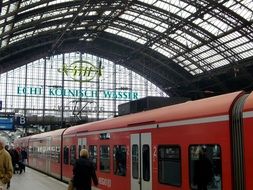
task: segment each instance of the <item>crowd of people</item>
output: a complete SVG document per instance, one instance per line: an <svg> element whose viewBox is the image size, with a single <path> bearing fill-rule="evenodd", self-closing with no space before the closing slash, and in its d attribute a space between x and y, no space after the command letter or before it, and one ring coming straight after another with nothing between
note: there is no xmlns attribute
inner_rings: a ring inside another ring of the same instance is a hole
<svg viewBox="0 0 253 190"><path fill-rule="evenodd" d="M11 147L10 149L8 145L6 145L5 148L9 153L11 157L12 161L12 165L13 167L14 173L17 173L22 174L20 173L25 172L25 166L27 159L27 153L24 147L20 148L21 147L16 148L16 149Z"/></svg>
<svg viewBox="0 0 253 190"><path fill-rule="evenodd" d="M10 181L12 177L13 174L17 173L22 174L20 173L25 172L25 166L27 159L27 153L25 149L26 148L17 148L9 147L9 146L5 144L5 140L1 138L0 139L0 189L9 189L10 185Z"/></svg>
<svg viewBox="0 0 253 190"><path fill-rule="evenodd" d="M0 137L0 190L4 190L9 189L12 176L17 172L20 174L25 171L25 167L27 160L27 153L25 149L26 148L12 148L5 144L5 140L4 139ZM93 180L94 185L98 186L98 180L96 175L95 168L93 162L89 160L89 154L87 150L83 148L80 152L80 158L76 160L76 161L73 168L73 174L72 183L76 190L89 189L91 190L91 185Z"/></svg>

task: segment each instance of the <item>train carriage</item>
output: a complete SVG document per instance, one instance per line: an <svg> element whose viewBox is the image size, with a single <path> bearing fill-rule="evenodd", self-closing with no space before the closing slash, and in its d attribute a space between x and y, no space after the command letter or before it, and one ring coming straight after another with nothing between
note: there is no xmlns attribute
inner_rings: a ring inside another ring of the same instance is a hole
<svg viewBox="0 0 253 190"><path fill-rule="evenodd" d="M112 190L158 190L197 189L198 182L196 176L201 153L205 153L212 166L211 171L212 175L207 186L207 190L229 190L233 189L240 190L253 190L253 183L250 179L253 173L252 164L253 146L251 142L253 106L253 94L248 95L241 92L236 92L228 94L184 103L138 113L71 127L30 137L29 144L33 149L39 149L46 154L28 155L33 159L29 161L29 165L52 175L52 164L56 157L61 161L53 164L57 167L53 175L58 178L68 182L72 177L72 170L74 162L79 156L80 148L87 148L95 166L99 182L97 189ZM50 164L51 172L39 166L38 161L42 162L46 165ZM58 149L58 157L54 155ZM44 148L39 148L42 142Z"/></svg>
<svg viewBox="0 0 253 190"><path fill-rule="evenodd" d="M253 134L253 93L251 93L247 98L244 105L243 112L243 122L241 123L242 131L242 141L243 147L239 152L243 157L243 161L241 171L242 169L240 176L237 177L244 177L240 180L245 180L245 186L241 187L247 189L253 189L253 182L252 178L253 174L253 142L252 138Z"/></svg>

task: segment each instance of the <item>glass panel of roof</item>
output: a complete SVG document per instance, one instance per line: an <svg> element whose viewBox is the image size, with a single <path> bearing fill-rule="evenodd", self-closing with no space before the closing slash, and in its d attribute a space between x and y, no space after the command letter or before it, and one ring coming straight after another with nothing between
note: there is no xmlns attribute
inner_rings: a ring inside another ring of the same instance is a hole
<svg viewBox="0 0 253 190"><path fill-rule="evenodd" d="M195 74L199 74L203 73L203 71L199 69L196 69Z"/></svg>
<svg viewBox="0 0 253 190"><path fill-rule="evenodd" d="M137 13L132 11L125 11L123 15L125 14L130 15L134 17L136 17L140 15L140 14Z"/></svg>
<svg viewBox="0 0 253 190"><path fill-rule="evenodd" d="M214 68L218 68L222 66L224 66L230 63L229 62L229 61L225 59L218 61L212 64L213 69Z"/></svg>
<svg viewBox="0 0 253 190"><path fill-rule="evenodd" d="M130 33L126 31L121 30L121 31L117 33L117 35L127 38L131 40L136 41L138 38L131 33Z"/></svg>
<svg viewBox="0 0 253 190"><path fill-rule="evenodd" d="M252 56L253 54L253 49L249 50L250 51L240 53L240 56L243 58L247 58ZM252 43L252 45L253 45L253 44Z"/></svg>
<svg viewBox="0 0 253 190"><path fill-rule="evenodd" d="M193 47L201 42L198 41L198 40L187 34L182 32L183 31L177 30L175 35L176 36L172 38L175 39L184 45L188 47Z"/></svg>
<svg viewBox="0 0 253 190"><path fill-rule="evenodd" d="M168 1L156 1L153 5L164 10L168 11L168 12L176 14L180 16L181 17L186 18L191 15L190 14L190 13L186 11L194 11L194 9L192 9L192 7L188 9L183 9L189 5L184 2L179 0L170 0Z"/></svg>
<svg viewBox="0 0 253 190"><path fill-rule="evenodd" d="M233 49L234 52L240 55L242 52L247 52L248 50L248 52L252 50L253 48L253 42L249 42L247 43L242 45L234 48Z"/></svg>
<svg viewBox="0 0 253 190"><path fill-rule="evenodd" d="M209 64L216 62L217 62L224 59L221 55L217 54L213 56L211 56L208 58L207 58L203 60Z"/></svg>
<svg viewBox="0 0 253 190"><path fill-rule="evenodd" d="M208 14L205 14L203 22L198 23L194 23L201 27L207 31L212 33L213 34L217 36L218 35L222 33L223 31L215 25L213 24L217 23L222 22L216 19L218 18L215 18ZM225 24L226 27L224 28L230 28ZM199 22L199 19L198 20Z"/></svg>
<svg viewBox="0 0 253 190"><path fill-rule="evenodd" d="M86 14L87 15L92 16L97 15L97 11L91 11Z"/></svg>
<svg viewBox="0 0 253 190"><path fill-rule="evenodd" d="M111 11L106 11L102 14L106 16L107 16L111 14L113 12Z"/></svg>
<svg viewBox="0 0 253 190"><path fill-rule="evenodd" d="M7 9L8 7L7 6L3 6L0 14L2 16L6 14L7 13Z"/></svg>
<svg viewBox="0 0 253 190"><path fill-rule="evenodd" d="M145 44L147 42L146 38L145 40L141 38L137 38L139 39L135 41L141 44Z"/></svg>
<svg viewBox="0 0 253 190"><path fill-rule="evenodd" d="M22 20L19 22L15 23L15 27L18 27L24 25L22 24L30 23L32 21L36 21L42 18L40 17L42 16L35 16L28 18L24 20Z"/></svg>
<svg viewBox="0 0 253 190"><path fill-rule="evenodd" d="M147 12L147 7L146 7L142 5L133 5L132 4L131 9L138 11L136 12Z"/></svg>
<svg viewBox="0 0 253 190"><path fill-rule="evenodd" d="M70 2L74 0L52 0L54 1L51 1L50 0L49 5L53 5L61 3Z"/></svg>
<svg viewBox="0 0 253 190"><path fill-rule="evenodd" d="M7 44L7 40L2 40L2 42L1 47L5 47Z"/></svg>
<svg viewBox="0 0 253 190"><path fill-rule="evenodd" d="M214 17L211 18L207 21L213 24L212 25L212 26L216 26L215 27L220 29L220 32L224 32L228 31L232 29L233 28L229 26L229 25L222 21L217 19ZM217 35L220 34L219 32Z"/></svg>
<svg viewBox="0 0 253 190"><path fill-rule="evenodd" d="M17 4L19 3L15 2L17 3L12 3L10 6L9 13L10 13L17 10Z"/></svg>
<svg viewBox="0 0 253 190"><path fill-rule="evenodd" d="M144 15L140 15L139 18L152 23L157 24L161 24L161 21L154 19L150 17Z"/></svg>
<svg viewBox="0 0 253 190"><path fill-rule="evenodd" d="M214 50L212 49L208 49L210 50L203 52L200 54L199 54L203 60L204 59L205 59L213 55L217 54L218 53ZM198 54L193 53L196 55Z"/></svg>
<svg viewBox="0 0 253 190"><path fill-rule="evenodd" d="M249 39L243 36L241 38L235 39L234 40L227 43L225 44L229 47L232 48L241 44L243 44L249 42Z"/></svg>
<svg viewBox="0 0 253 190"><path fill-rule="evenodd" d="M224 43L230 41L232 41L234 39L243 36L238 32L236 31L223 37L219 39L220 41Z"/></svg>
<svg viewBox="0 0 253 190"><path fill-rule="evenodd" d="M167 28L162 27L161 25L157 25L154 29L159 32L161 33L165 32Z"/></svg>
<svg viewBox="0 0 253 190"><path fill-rule="evenodd" d="M25 1L22 1L20 5L20 9L21 8L25 7L31 4L34 4L41 1L42 0L29 0Z"/></svg>
<svg viewBox="0 0 253 190"><path fill-rule="evenodd" d="M154 4L157 0L138 0L138 1L149 4L150 5Z"/></svg>
<svg viewBox="0 0 253 190"><path fill-rule="evenodd" d="M238 1L234 0L230 0L223 4L231 10L233 11L237 14L238 14L249 21L252 20L253 1L251 0L244 0Z"/></svg>
<svg viewBox="0 0 253 190"><path fill-rule="evenodd" d="M203 46L202 46L198 48L193 51L195 55L198 54L199 54L206 51L210 50L210 47L206 45L205 45Z"/></svg>
<svg viewBox="0 0 253 190"><path fill-rule="evenodd" d="M188 66L190 67L189 68L192 70L198 69L197 68L197 66L192 64Z"/></svg>
<svg viewBox="0 0 253 190"><path fill-rule="evenodd" d="M185 57L180 56L176 58L176 62L181 62L185 60ZM184 64L183 64L184 66L186 65ZM187 59L186 61L188 61Z"/></svg>
<svg viewBox="0 0 253 190"><path fill-rule="evenodd" d="M72 15L73 12L71 11L69 12L67 10L61 9L62 10L55 11L51 11L43 14L42 17L43 18L50 18L54 17L58 15L60 16L68 12L69 14L70 15Z"/></svg>
<svg viewBox="0 0 253 190"><path fill-rule="evenodd" d="M127 14L122 14L120 17L120 18L131 21L134 19L135 19L135 17L131 15Z"/></svg>
<svg viewBox="0 0 253 190"><path fill-rule="evenodd" d="M20 14L28 12L34 10L41 8L46 7L47 4L45 3L37 6L36 6L26 9L21 12L20 13ZM30 3L30 5L31 5L31 4Z"/></svg>
<svg viewBox="0 0 253 190"><path fill-rule="evenodd" d="M132 21L134 22L144 26L151 28L154 28L156 25L147 21L144 20L140 18L137 18Z"/></svg>
<svg viewBox="0 0 253 190"><path fill-rule="evenodd" d="M169 58L170 58L175 55L175 52L173 52L169 49L163 46L152 45L154 46L150 47L155 50Z"/></svg>
<svg viewBox="0 0 253 190"><path fill-rule="evenodd" d="M109 27L104 31L109 33L116 34L119 30L118 29L111 27Z"/></svg>

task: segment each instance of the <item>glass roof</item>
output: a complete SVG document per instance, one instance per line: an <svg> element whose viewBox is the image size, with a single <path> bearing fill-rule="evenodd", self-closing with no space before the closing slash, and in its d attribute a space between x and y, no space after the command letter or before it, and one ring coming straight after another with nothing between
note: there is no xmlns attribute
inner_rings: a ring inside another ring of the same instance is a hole
<svg viewBox="0 0 253 190"><path fill-rule="evenodd" d="M25 40L33 39L42 35L47 35L51 33L58 33L62 36L73 31L79 31L81 35L72 37L82 40L92 41L103 33L109 33L123 37L158 52L163 55L172 60L191 74L197 75L253 56L253 0L144 0L131 1L118 0L111 2L105 0L97 1L51 0L2 0L0 18L0 50L12 45L18 44Z"/></svg>

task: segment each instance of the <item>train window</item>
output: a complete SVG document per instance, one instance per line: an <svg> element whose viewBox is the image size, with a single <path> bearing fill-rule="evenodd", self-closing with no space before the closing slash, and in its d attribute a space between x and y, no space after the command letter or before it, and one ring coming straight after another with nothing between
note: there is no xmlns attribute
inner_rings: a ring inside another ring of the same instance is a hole
<svg viewBox="0 0 253 190"><path fill-rule="evenodd" d="M132 147L132 176L134 179L138 179L139 177L139 169L138 171L139 167L139 163L138 165L139 161L139 156L138 151L139 153L138 146L137 144L133 144Z"/></svg>
<svg viewBox="0 0 253 190"><path fill-rule="evenodd" d="M61 160L60 153L60 146L56 146L56 155L58 162L59 164Z"/></svg>
<svg viewBox="0 0 253 190"><path fill-rule="evenodd" d="M181 184L181 162L180 147L176 145L160 145L158 148L158 170L159 182L163 184L166 184L176 186L180 186Z"/></svg>
<svg viewBox="0 0 253 190"><path fill-rule="evenodd" d="M50 156L52 161L55 162L56 161L55 152L55 147L53 146L51 147Z"/></svg>
<svg viewBox="0 0 253 190"><path fill-rule="evenodd" d="M74 165L74 164L76 160L76 146L75 145L71 145L70 150L70 164L73 165Z"/></svg>
<svg viewBox="0 0 253 190"><path fill-rule="evenodd" d="M100 148L100 171L106 172L110 172L110 146L108 145L101 145Z"/></svg>
<svg viewBox="0 0 253 190"><path fill-rule="evenodd" d="M95 145L90 145L89 148L89 157L90 159L94 164L95 169L97 170L97 146Z"/></svg>
<svg viewBox="0 0 253 190"><path fill-rule="evenodd" d="M34 152L33 151L33 147L31 146L29 146L29 152L28 153L33 156Z"/></svg>
<svg viewBox="0 0 253 190"><path fill-rule="evenodd" d="M63 157L64 161L64 164L69 164L69 149L66 145L64 148L64 153Z"/></svg>
<svg viewBox="0 0 253 190"><path fill-rule="evenodd" d="M190 160L189 161L190 183L191 189L195 190L198 189L217 190L221 190L222 185L221 176L221 149L219 145L191 145L189 148L189 155Z"/></svg>
<svg viewBox="0 0 253 190"><path fill-rule="evenodd" d="M113 156L114 160L113 158L114 174L117 175L122 176L126 176L126 146L124 145L115 145L113 149Z"/></svg>
<svg viewBox="0 0 253 190"><path fill-rule="evenodd" d="M142 155L143 165L142 169L143 175L143 180L145 181L149 181L150 179L150 150L149 145L143 145L142 148Z"/></svg>

